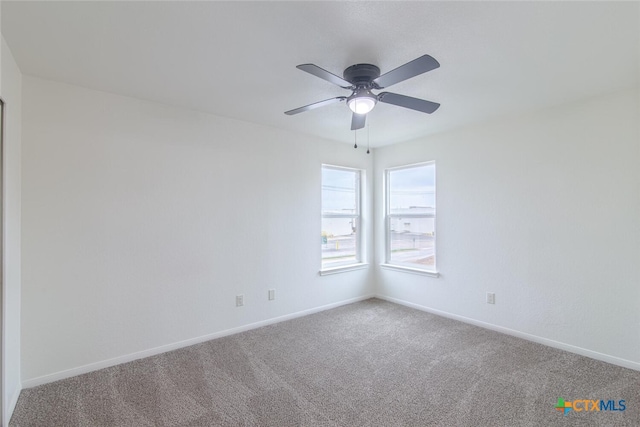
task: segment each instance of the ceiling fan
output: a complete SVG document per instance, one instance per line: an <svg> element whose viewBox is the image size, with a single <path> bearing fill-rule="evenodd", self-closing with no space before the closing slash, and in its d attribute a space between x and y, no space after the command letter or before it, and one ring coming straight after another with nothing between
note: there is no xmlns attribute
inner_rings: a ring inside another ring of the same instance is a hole
<svg viewBox="0 0 640 427"><path fill-rule="evenodd" d="M375 94L371 91L382 89L440 67L437 60L428 55L424 55L380 76L380 70L377 66L370 64L355 64L345 69L341 78L313 64L306 64L298 65L297 68L353 92L350 96L340 96L311 104L284 112L288 115L292 115L324 106L345 101L353 113L352 117L351 130L361 129L365 126L366 114L372 110L378 101L430 114L437 110L441 104L390 92L383 92Z"/></svg>

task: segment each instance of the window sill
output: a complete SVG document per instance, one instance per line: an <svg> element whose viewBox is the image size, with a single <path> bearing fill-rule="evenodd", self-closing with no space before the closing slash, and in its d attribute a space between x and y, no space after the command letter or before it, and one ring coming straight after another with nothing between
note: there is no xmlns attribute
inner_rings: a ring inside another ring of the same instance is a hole
<svg viewBox="0 0 640 427"><path fill-rule="evenodd" d="M423 275L436 278L440 276L439 272L435 271L429 271L416 268L407 267L403 266L387 264L381 264L381 268L392 270L410 273L416 274Z"/></svg>
<svg viewBox="0 0 640 427"><path fill-rule="evenodd" d="M356 264L353 264L342 266L321 270L318 272L321 276L341 273L351 271L363 269L367 268L370 265L366 263L360 263Z"/></svg>

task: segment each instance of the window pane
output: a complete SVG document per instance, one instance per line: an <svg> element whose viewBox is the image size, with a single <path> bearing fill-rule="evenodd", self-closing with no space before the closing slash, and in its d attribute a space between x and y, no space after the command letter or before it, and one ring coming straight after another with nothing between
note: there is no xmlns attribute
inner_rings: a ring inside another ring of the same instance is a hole
<svg viewBox="0 0 640 427"><path fill-rule="evenodd" d="M390 217L389 222L390 254L390 261L394 263L411 264L415 264L415 267L428 269L435 266L435 218L412 218Z"/></svg>
<svg viewBox="0 0 640 427"><path fill-rule="evenodd" d="M389 214L395 214L409 213L422 214L426 213L435 214L435 163L426 165L397 170L393 170L389 171Z"/></svg>
<svg viewBox="0 0 640 427"><path fill-rule="evenodd" d="M357 261L357 229L357 218L322 218L322 264L323 268L328 267L336 266L347 263L352 263Z"/></svg>
<svg viewBox="0 0 640 427"><path fill-rule="evenodd" d="M323 214L358 214L357 206L358 171L341 170L326 168L322 168L322 210Z"/></svg>

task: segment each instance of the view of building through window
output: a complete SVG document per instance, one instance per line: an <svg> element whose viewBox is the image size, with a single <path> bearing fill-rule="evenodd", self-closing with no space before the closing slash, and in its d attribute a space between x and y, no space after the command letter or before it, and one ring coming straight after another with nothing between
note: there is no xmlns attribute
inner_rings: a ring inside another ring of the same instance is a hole
<svg viewBox="0 0 640 427"><path fill-rule="evenodd" d="M357 170L327 166L323 166L322 171L322 227L321 231L322 265L323 269L346 265L360 262L360 180L361 172Z"/></svg>
<svg viewBox="0 0 640 427"><path fill-rule="evenodd" d="M435 186L435 163L432 162L387 170L387 205L386 209L387 219L387 264L400 265L431 271L435 271L435 215L436 209Z"/></svg>

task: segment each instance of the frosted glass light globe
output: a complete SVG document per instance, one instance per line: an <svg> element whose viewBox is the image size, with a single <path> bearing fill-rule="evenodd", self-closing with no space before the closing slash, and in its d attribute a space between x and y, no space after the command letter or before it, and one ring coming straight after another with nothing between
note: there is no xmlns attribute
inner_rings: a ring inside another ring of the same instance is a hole
<svg viewBox="0 0 640 427"><path fill-rule="evenodd" d="M378 100L377 96L372 93L369 89L364 87L360 87L354 91L352 95L347 99L347 103L349 107L354 113L362 115L366 114L372 110L376 104Z"/></svg>

